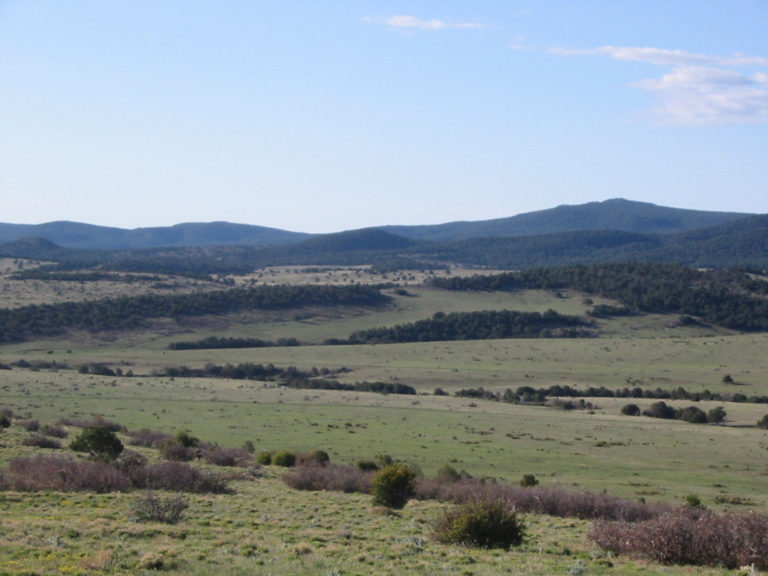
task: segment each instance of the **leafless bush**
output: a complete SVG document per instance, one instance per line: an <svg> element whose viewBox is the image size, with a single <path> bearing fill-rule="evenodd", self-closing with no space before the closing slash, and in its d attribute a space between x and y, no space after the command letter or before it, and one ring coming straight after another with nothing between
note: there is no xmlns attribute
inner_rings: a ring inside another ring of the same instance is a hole
<svg viewBox="0 0 768 576"><path fill-rule="evenodd" d="M149 490L145 495L137 500L134 504L132 510L132 516L139 521L151 521L162 522L170 524L176 524L181 520L184 512L189 506L189 501L180 493L172 497L166 498L161 498Z"/></svg>
<svg viewBox="0 0 768 576"><path fill-rule="evenodd" d="M151 430L144 428L137 431L129 431L127 434L129 438L128 444L134 446L158 448L171 441L174 438L169 434Z"/></svg>
<svg viewBox="0 0 768 576"><path fill-rule="evenodd" d="M59 438L66 438L68 435L68 433L63 427L55 425L44 425L41 430L42 434L50 437Z"/></svg>
<svg viewBox="0 0 768 576"><path fill-rule="evenodd" d="M518 512L543 514L561 517L573 517L585 519L602 519L635 522L652 518L670 509L662 504L649 504L628 500L602 493L597 494L589 492L572 492L562 488L551 488L538 486L528 487L471 479L465 479L449 483L421 478L416 479L416 498L421 500L430 499L460 503L486 498L500 501L514 507Z"/></svg>
<svg viewBox="0 0 768 576"><path fill-rule="evenodd" d="M101 416L96 416L89 420L77 418L62 418L58 420L57 424L65 426L85 428L96 427L103 427L114 433L127 431L125 427L115 422L107 420Z"/></svg>
<svg viewBox="0 0 768 576"><path fill-rule="evenodd" d="M18 458L11 461L8 472L8 483L14 490L25 491L54 490L69 492L69 491L93 491L99 493L127 490L130 486L130 482L127 476L114 467L103 462L91 461L79 461L68 458L51 456Z"/></svg>
<svg viewBox="0 0 768 576"><path fill-rule="evenodd" d="M200 452L203 459L209 463L218 466L224 466L229 467L246 465L250 460L250 454L245 450L241 448L223 448L216 446L208 445L204 445Z"/></svg>
<svg viewBox="0 0 768 576"><path fill-rule="evenodd" d="M15 424L23 428L29 432L35 432L39 430L40 426L38 420L34 419L25 419L21 420L15 420Z"/></svg>
<svg viewBox="0 0 768 576"><path fill-rule="evenodd" d="M761 570L768 567L768 517L752 514L745 515L729 514L717 515L709 511L687 507L681 507L648 521L632 524L625 522L596 522L593 526L589 537L602 548L618 553L641 555L666 564L720 565L731 568L747 565L752 565Z"/></svg>
<svg viewBox="0 0 768 576"><path fill-rule="evenodd" d="M210 473L206 473L188 464L180 462L167 461L147 466L145 470L145 488L201 493L223 493L227 491L226 484L220 476Z"/></svg>
<svg viewBox="0 0 768 576"><path fill-rule="evenodd" d="M62 447L61 443L55 439L37 434L35 434L21 441L24 446L33 446L48 449L61 449Z"/></svg>
<svg viewBox="0 0 768 576"><path fill-rule="evenodd" d="M313 491L327 490L332 491L370 493L373 473L363 471L351 466L314 464L295 467L281 477L288 486L295 489Z"/></svg>
<svg viewBox="0 0 768 576"><path fill-rule="evenodd" d="M161 451L162 456L167 460L177 462L188 462L193 460L198 457L199 453L198 447L186 446L181 443L171 440L162 446Z"/></svg>

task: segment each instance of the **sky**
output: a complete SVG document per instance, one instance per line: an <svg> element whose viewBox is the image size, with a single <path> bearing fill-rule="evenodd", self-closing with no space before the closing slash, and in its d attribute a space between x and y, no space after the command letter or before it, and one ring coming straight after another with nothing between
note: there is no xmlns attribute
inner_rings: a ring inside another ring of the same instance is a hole
<svg viewBox="0 0 768 576"><path fill-rule="evenodd" d="M620 197L669 207L768 214L768 0L475 0L471 1L265 0L0 0L0 222L31 224L62 220L128 228L170 225L183 222L226 221L317 233L393 224L427 224L500 218L537 210Z"/></svg>

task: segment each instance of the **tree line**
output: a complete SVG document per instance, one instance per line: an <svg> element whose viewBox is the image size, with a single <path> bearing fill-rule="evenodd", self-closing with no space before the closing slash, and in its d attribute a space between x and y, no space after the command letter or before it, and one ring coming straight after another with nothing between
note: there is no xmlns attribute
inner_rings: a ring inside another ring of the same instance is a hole
<svg viewBox="0 0 768 576"><path fill-rule="evenodd" d="M553 337L581 337L590 335L587 329L592 327L592 323L577 316L562 315L552 310L543 313L503 310L497 311L461 312L446 314L439 311L431 318L389 327L379 327L353 332L347 340L333 339L327 340L325 344L370 344L470 340L514 338Z"/></svg>
<svg viewBox="0 0 768 576"><path fill-rule="evenodd" d="M743 331L768 331L768 282L754 279L746 269L697 270L680 265L627 262L623 263L542 268L494 275L482 275L463 278L435 278L430 281L436 287L451 290L466 290L569 289L617 300L632 311L671 313L699 317L708 323Z"/></svg>
<svg viewBox="0 0 768 576"><path fill-rule="evenodd" d="M343 286L329 286L315 285L285 286L260 286L172 295L145 295L78 302L68 302L53 304L30 305L14 309L0 309L0 342L21 341L32 336L52 336L73 329L94 331L131 328L137 326L144 319L168 317L174 319L212 314L223 314L253 309L279 309L312 305L321 306L356 305L375 306L385 304L390 298L381 293L378 287L357 285Z"/></svg>

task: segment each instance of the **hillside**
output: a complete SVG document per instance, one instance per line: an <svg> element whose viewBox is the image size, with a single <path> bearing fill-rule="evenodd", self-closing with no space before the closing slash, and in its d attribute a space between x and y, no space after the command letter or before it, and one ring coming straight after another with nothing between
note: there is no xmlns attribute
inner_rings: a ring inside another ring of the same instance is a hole
<svg viewBox="0 0 768 576"><path fill-rule="evenodd" d="M455 222L436 225L412 226L382 226L379 230L414 240L427 240L437 242L448 242L483 237L516 237L588 230L608 230L647 234L668 234L684 232L724 224L750 215L730 212L713 212L672 208L621 199L571 206L563 206L504 218L472 222ZM35 225L0 223L0 243L9 242L28 237L44 238L62 247L84 249L128 250L167 247L201 247L223 245L278 246L309 239L314 235L260 226L222 222L198 223L185 223L167 227L125 229L62 221Z"/></svg>
<svg viewBox="0 0 768 576"><path fill-rule="evenodd" d="M141 249L161 247L195 247L238 244L259 246L284 244L308 238L309 234L294 232L259 226L221 222L199 223L185 223L167 227L159 227L128 229L115 228L72 222L61 221L35 225L0 223L0 243L12 241L27 237L44 238L63 247L83 249Z"/></svg>
<svg viewBox="0 0 768 576"><path fill-rule="evenodd" d="M526 213L506 218L472 222L457 222L428 226L387 226L382 229L411 238L436 241L452 241L480 237L507 237L528 236L585 230L611 230L647 234L670 234L718 225L744 217L749 214L726 212L714 212L673 208L618 198L599 202L592 202L581 205L565 205L550 209Z"/></svg>

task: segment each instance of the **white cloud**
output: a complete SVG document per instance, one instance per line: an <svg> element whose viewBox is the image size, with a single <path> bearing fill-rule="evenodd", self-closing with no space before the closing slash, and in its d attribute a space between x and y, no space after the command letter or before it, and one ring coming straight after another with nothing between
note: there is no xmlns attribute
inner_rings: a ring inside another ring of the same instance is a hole
<svg viewBox="0 0 768 576"><path fill-rule="evenodd" d="M667 67L671 70L658 78L642 80L633 84L636 88L656 93L658 102L651 115L656 122L664 124L696 125L768 122L768 73L755 70L751 75L737 69L747 67L768 67L768 58L737 54L726 57L647 47L603 46L586 50L555 48L548 51L552 54L567 56L592 55L604 55L618 60L642 62Z"/></svg>
<svg viewBox="0 0 768 576"><path fill-rule="evenodd" d="M407 28L425 30L467 29L473 29L482 28L481 23L468 21L451 23L437 19L423 20L410 15L395 15L388 17L365 17L364 21L383 25L395 28Z"/></svg>

